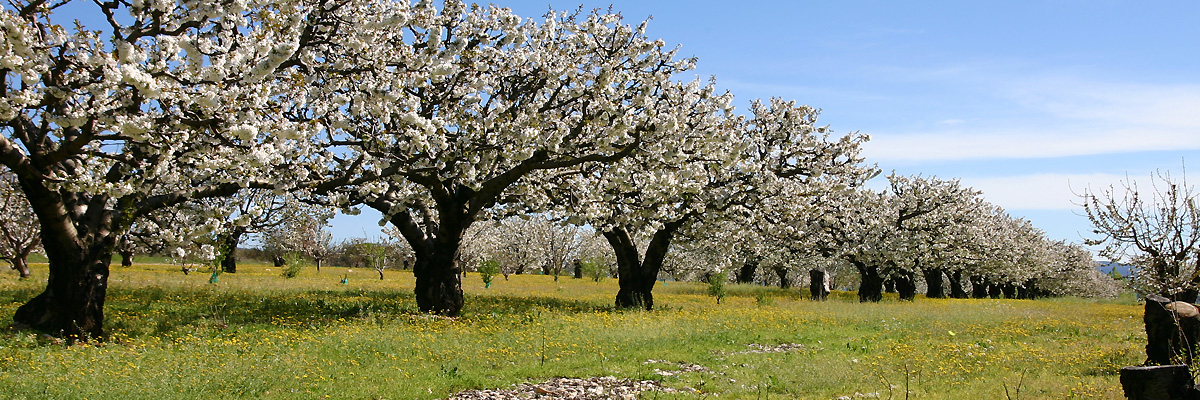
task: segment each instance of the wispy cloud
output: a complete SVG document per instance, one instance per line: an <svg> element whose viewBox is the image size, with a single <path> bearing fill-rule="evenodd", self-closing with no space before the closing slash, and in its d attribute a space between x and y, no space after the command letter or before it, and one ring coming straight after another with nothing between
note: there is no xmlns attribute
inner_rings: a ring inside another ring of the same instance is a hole
<svg viewBox="0 0 1200 400"><path fill-rule="evenodd" d="M1034 80L1009 88L1009 96L1031 109L1044 111L1056 117L1082 121L1093 121L1119 126L1133 126L1200 130L1200 85L1183 84L1177 85L1159 85L1093 82L1082 81L1069 78L1043 78Z"/></svg>
<svg viewBox="0 0 1200 400"><path fill-rule="evenodd" d="M990 202L1010 210L1082 210L1080 196L1088 189L1095 191L1105 189L1111 185L1119 188L1121 181L1127 179L1125 175L1107 174L1066 174L1042 173L1017 176L993 177L965 177L960 179L963 184L982 191L985 198Z"/></svg>
<svg viewBox="0 0 1200 400"><path fill-rule="evenodd" d="M1095 131L1073 132L1033 132L1027 129L1018 129L1009 132L993 131L972 131L968 129L927 133L904 133L900 134L878 133L872 135L872 140L864 146L864 152L868 159L879 161L939 161L1014 158L1045 158L1173 150L1200 150L1200 131L1170 130L1145 128L1141 129L1116 129L1105 132Z"/></svg>
<svg viewBox="0 0 1200 400"><path fill-rule="evenodd" d="M1008 104L995 104L996 108L1012 109L1003 117L975 118L967 117L938 121L937 126L925 131L893 132L873 132L873 141L865 147L868 158L885 161L929 161L1016 158L1044 158L1170 150L1200 150L1200 85L1149 85L1113 84L1065 79L1040 79L1011 83L997 93L996 100L1007 100Z"/></svg>

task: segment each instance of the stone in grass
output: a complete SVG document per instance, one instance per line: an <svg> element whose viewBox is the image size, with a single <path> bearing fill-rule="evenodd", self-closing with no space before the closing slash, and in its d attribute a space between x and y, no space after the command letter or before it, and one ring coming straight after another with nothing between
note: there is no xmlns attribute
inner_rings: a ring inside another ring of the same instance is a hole
<svg viewBox="0 0 1200 400"><path fill-rule="evenodd" d="M774 345L753 344L749 344L750 350L733 353L736 354L750 354L773 353L781 353L804 349L806 348L803 344L789 343Z"/></svg>
<svg viewBox="0 0 1200 400"><path fill-rule="evenodd" d="M510 390L470 390L458 393L448 398L448 400L521 400L534 398L548 400L590 400L613 399L636 399L641 392L655 390L666 392L673 391L666 388L661 388L655 381L639 381L615 378L609 377L575 378L558 378L537 384L521 384Z"/></svg>
<svg viewBox="0 0 1200 400"><path fill-rule="evenodd" d="M1164 365L1162 366L1131 366L1122 368L1120 372L1120 380L1126 397L1131 400L1193 400L1200 399L1200 392L1196 389L1189 371L1187 365Z"/></svg>

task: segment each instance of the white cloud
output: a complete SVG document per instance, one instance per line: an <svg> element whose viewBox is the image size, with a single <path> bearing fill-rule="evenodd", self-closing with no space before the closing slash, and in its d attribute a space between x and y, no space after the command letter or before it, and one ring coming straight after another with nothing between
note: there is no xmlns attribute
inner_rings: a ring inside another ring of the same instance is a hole
<svg viewBox="0 0 1200 400"><path fill-rule="evenodd" d="M1151 127L1200 130L1200 115L1196 111L1200 106L1200 86L1187 84L1173 85L1155 85L1100 82L1089 82L1068 78L1043 78L1012 86L1009 90L1009 96L1031 109L1044 111L1054 116L1082 121L1098 121L1115 126Z"/></svg>
<svg viewBox="0 0 1200 400"><path fill-rule="evenodd" d="M1102 191L1112 186L1119 191L1121 187L1120 183L1128 178L1124 175L1096 173L1097 174L1065 174L1043 173L1017 176L995 177L970 177L960 178L963 184L982 191L985 199L1008 210L1082 210L1079 197L1085 190Z"/></svg>
<svg viewBox="0 0 1200 400"><path fill-rule="evenodd" d="M1000 116L984 118L971 115L936 121L935 128L922 132L872 132L872 141L865 146L865 154L870 159L885 161L922 161L1021 158L1045 158L1171 150L1200 150L1200 85L1146 85L1087 82L1068 78L1012 80L994 87L994 109L1007 110Z"/></svg>
<svg viewBox="0 0 1200 400"><path fill-rule="evenodd" d="M1169 131L1160 129L1095 131L1085 132L1046 132L1034 133L1026 128L1011 132L994 132L961 130L931 133L903 134L876 133L864 147L864 153L869 160L880 161L933 161L1014 158L1045 158L1173 150L1200 150L1200 130L1186 131L1181 130Z"/></svg>

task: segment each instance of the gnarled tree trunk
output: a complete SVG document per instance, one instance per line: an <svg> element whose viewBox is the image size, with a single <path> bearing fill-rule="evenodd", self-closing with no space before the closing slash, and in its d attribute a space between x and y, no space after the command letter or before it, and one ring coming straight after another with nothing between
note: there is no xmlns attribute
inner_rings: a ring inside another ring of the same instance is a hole
<svg viewBox="0 0 1200 400"><path fill-rule="evenodd" d="M949 274L950 290L950 297L958 299L964 299L969 297L969 294L964 289L962 271L955 271Z"/></svg>
<svg viewBox="0 0 1200 400"><path fill-rule="evenodd" d="M1022 299L1035 299L1039 297L1044 297L1037 285L1037 279L1028 279L1021 286L1017 287L1017 298Z"/></svg>
<svg viewBox="0 0 1200 400"><path fill-rule="evenodd" d="M17 326L31 328L73 340L103 337L104 305L110 264L115 241L110 238L103 238L88 248L58 240L44 240L43 244L50 262L53 266L48 274L47 287L44 291L16 310L13 319Z"/></svg>
<svg viewBox="0 0 1200 400"><path fill-rule="evenodd" d="M1016 294L1018 289L1014 283L1008 282L1010 283L1005 283L1000 285L1001 292L1002 292L1005 298L1009 299L1013 299L1017 298Z"/></svg>
<svg viewBox="0 0 1200 400"><path fill-rule="evenodd" d="M1003 288L1001 284L993 283L989 282L987 292L990 298L995 299L999 299L1003 297Z"/></svg>
<svg viewBox="0 0 1200 400"><path fill-rule="evenodd" d="M773 269L779 279L779 287L785 289L791 288L791 282L788 277L788 272L787 268L781 265L776 265Z"/></svg>
<svg viewBox="0 0 1200 400"><path fill-rule="evenodd" d="M33 246L22 249L18 249L18 250L9 261L12 269L18 272L20 279L25 279L31 276L31 272L28 263L28 256L33 251Z"/></svg>
<svg viewBox="0 0 1200 400"><path fill-rule="evenodd" d="M418 309L422 312L454 317L459 316L464 305L464 299L461 284L461 270L456 261L459 256L463 234L473 221L473 216L467 215L464 204L451 204L439 208L440 223L426 223L425 227L437 229L429 234L412 218L412 214L406 210L391 217L391 223L399 229L412 248L416 259L413 267L413 271L416 281L414 290Z"/></svg>
<svg viewBox="0 0 1200 400"><path fill-rule="evenodd" d="M51 191L34 177L20 176L19 181L37 216L41 229L41 242L48 259L47 285L44 291L18 308L13 316L14 326L30 328L66 338L71 341L103 338L104 305L111 260L117 244L117 235L127 214L113 212L107 208L110 198L102 196L94 196L86 199ZM119 206L132 207L132 198L117 200ZM73 211L69 204L86 205L86 211Z"/></svg>
<svg viewBox="0 0 1200 400"><path fill-rule="evenodd" d="M880 275L877 267L868 265L857 261L850 261L855 265L861 276L858 296L861 302L878 302L882 300L882 296L884 281Z"/></svg>
<svg viewBox="0 0 1200 400"><path fill-rule="evenodd" d="M944 270L938 269L927 268L922 271L927 287L926 297L931 298L941 298L945 297L945 293L943 283Z"/></svg>
<svg viewBox="0 0 1200 400"><path fill-rule="evenodd" d="M902 271L894 275L892 279L895 283L895 286L901 300L911 301L914 300L917 290L914 273L910 271Z"/></svg>
<svg viewBox="0 0 1200 400"><path fill-rule="evenodd" d="M759 262L756 260L752 259L745 262L739 269L736 276L737 283L753 283Z"/></svg>
<svg viewBox="0 0 1200 400"><path fill-rule="evenodd" d="M829 282L827 273L823 270L819 269L813 269L809 271L810 273L810 294L812 300L821 301L826 300L830 292L829 287Z"/></svg>
<svg viewBox="0 0 1200 400"><path fill-rule="evenodd" d="M246 232L242 227L237 227L224 237L222 245L225 252L224 258L221 260L222 270L227 273L236 273L237 253L237 248L240 242L240 238Z"/></svg>
<svg viewBox="0 0 1200 400"><path fill-rule="evenodd" d="M647 310L653 310L653 296L652 291L668 251L673 234L686 223L686 218L668 223L654 233L648 246L644 260L639 257L637 246L627 229L619 227L603 232L603 235L613 248L617 260L619 289L614 304L619 308L643 308Z"/></svg>
<svg viewBox="0 0 1200 400"><path fill-rule="evenodd" d="M131 267L133 264L134 253L130 250L122 250L118 252L121 257L121 267Z"/></svg>
<svg viewBox="0 0 1200 400"><path fill-rule="evenodd" d="M21 279L27 278L31 276L31 272L29 268L27 260L27 256L19 256L14 258L10 261L12 264L12 268L18 272Z"/></svg>
<svg viewBox="0 0 1200 400"><path fill-rule="evenodd" d="M972 288L972 297L976 299L983 299L989 297L989 288L988 281L985 277L979 276L971 276L970 280Z"/></svg>
<svg viewBox="0 0 1200 400"><path fill-rule="evenodd" d="M454 255L458 249L441 248L433 251L417 252L417 259L413 271L416 278L415 290L418 309L422 312L454 317L459 315L464 305L464 301L459 270Z"/></svg>

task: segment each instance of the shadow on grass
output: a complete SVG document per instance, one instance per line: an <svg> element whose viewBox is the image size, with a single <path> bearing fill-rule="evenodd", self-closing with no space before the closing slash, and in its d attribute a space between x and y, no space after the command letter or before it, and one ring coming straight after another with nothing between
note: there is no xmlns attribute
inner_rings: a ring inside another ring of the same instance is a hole
<svg viewBox="0 0 1200 400"><path fill-rule="evenodd" d="M781 288L773 286L767 286L752 284L731 284L725 284L726 296L733 297L758 297L765 296L781 298L801 299L810 297L810 291L806 288ZM708 295L708 286L704 285L669 285L673 282L660 282L656 288L656 292L694 295Z"/></svg>
<svg viewBox="0 0 1200 400"><path fill-rule="evenodd" d="M474 314L524 314L535 313L539 311L549 311L559 313L576 313L608 312L615 311L612 305L604 305L578 300L574 300L552 297L530 296L474 296L468 295L465 300L464 315L469 318Z"/></svg>
<svg viewBox="0 0 1200 400"><path fill-rule="evenodd" d="M129 337L152 336L169 336L181 332L194 332L199 329L260 328L264 326L309 327L327 326L353 321L421 323L430 317L418 311L413 293L406 291L382 290L303 290L267 292L263 291L218 291L195 289L145 287L110 290L106 308L108 332ZM477 296L467 295L461 323L474 323L517 315L525 317L539 313L570 314L614 311L611 308L583 301L533 296ZM24 294L5 294L0 296L24 297Z"/></svg>

